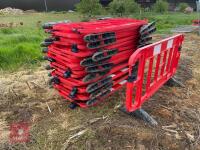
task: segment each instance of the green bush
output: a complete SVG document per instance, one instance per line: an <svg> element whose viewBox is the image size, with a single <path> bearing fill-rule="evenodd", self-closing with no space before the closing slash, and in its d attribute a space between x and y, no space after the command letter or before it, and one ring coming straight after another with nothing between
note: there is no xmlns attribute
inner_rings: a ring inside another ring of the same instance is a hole
<svg viewBox="0 0 200 150"><path fill-rule="evenodd" d="M111 13L115 15L119 15L121 16L125 14L127 15L133 13L139 12L140 10L141 9L139 4L138 4L133 0L113 0L109 5L109 9Z"/></svg>
<svg viewBox="0 0 200 150"><path fill-rule="evenodd" d="M158 13L163 13L168 11L169 4L167 4L169 3L163 0L157 0L153 7L153 10Z"/></svg>
<svg viewBox="0 0 200 150"><path fill-rule="evenodd" d="M124 0L125 4L125 11L128 13L136 13L140 11L141 9L140 5L133 0Z"/></svg>
<svg viewBox="0 0 200 150"><path fill-rule="evenodd" d="M103 10L103 8L101 4L100 5L99 0L81 0L81 2L80 2L75 6L77 11L82 14L90 16L99 15L100 15Z"/></svg>
<svg viewBox="0 0 200 150"><path fill-rule="evenodd" d="M109 5L109 9L112 15L113 14L120 15L120 16L124 14L125 12L124 2L119 0L113 0Z"/></svg>
<svg viewBox="0 0 200 150"><path fill-rule="evenodd" d="M188 7L190 6L186 3L180 3L178 7L179 9L179 11L184 12L187 7Z"/></svg>

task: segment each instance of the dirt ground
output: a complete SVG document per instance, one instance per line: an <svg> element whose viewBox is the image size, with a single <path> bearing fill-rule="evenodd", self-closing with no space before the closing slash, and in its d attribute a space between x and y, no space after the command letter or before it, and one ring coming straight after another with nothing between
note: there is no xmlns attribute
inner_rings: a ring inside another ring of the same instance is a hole
<svg viewBox="0 0 200 150"><path fill-rule="evenodd" d="M194 34L187 34L184 42L180 64L176 77L186 86L184 87L169 87L165 86L160 89L149 101L144 104L143 108L157 120L159 126L152 127L140 120L129 116L123 113L118 110L119 105L123 103L125 96L124 89L116 93L97 106L87 109L82 109L78 108L72 111L68 107L69 103L60 97L54 89L48 88L47 81L47 71L43 69L43 65L39 68L35 70L29 70L21 71L10 74L0 73L0 149L51 149L53 150L60 149L81 150L79 149L92 150L127 150L135 150L133 149L143 150L162 149L171 150L175 149L180 150L200 150L200 60L200 37ZM30 126L30 142L22 144L10 144L9 139L9 128L11 124L20 121L28 122ZM155 38L160 39L164 37L163 35L156 35Z"/></svg>

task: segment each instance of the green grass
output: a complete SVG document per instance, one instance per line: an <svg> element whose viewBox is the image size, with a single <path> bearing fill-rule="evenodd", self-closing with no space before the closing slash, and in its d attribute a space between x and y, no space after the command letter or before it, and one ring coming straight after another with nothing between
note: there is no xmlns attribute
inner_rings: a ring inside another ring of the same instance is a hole
<svg viewBox="0 0 200 150"><path fill-rule="evenodd" d="M157 21L156 25L158 30L158 33L169 33L171 29L179 25L190 25L192 24L192 20L200 18L198 13L187 14L174 12L170 12L165 14L157 14L150 12L146 13L144 13L136 15L133 15L131 16L139 19L143 19L146 18L150 21Z"/></svg>
<svg viewBox="0 0 200 150"><path fill-rule="evenodd" d="M37 63L37 61L41 59L41 56L39 52L39 48L38 43L42 40L42 36L39 30L31 31L33 30L26 30L26 31L22 28L20 29L4 29L0 31L0 66L3 70L7 69L9 70L13 70L25 64L30 65Z"/></svg>
<svg viewBox="0 0 200 150"><path fill-rule="evenodd" d="M34 14L29 14L17 16L0 16L0 24L4 24L12 22L13 23L18 24L23 21L23 25L21 27L20 25L16 27L8 28L0 28L0 69L3 70L14 71L20 68L37 66L34 64L39 64L38 62L42 61L42 55L40 51L40 42L47 36L41 28L41 25L37 23L41 20L41 24L46 23L44 22L63 20L69 19L75 21L79 20L79 17L76 13L75 15L71 13L60 14L48 13L38 13Z"/></svg>
<svg viewBox="0 0 200 150"><path fill-rule="evenodd" d="M50 21L66 20L67 19L74 21L81 20L80 16L76 13L36 13L34 14L28 14L17 16L0 16L0 23L11 23L9 22L18 23L23 22L23 26L21 26L10 28L0 28L0 69L8 71L14 71L20 68L37 66L38 62L42 61L42 55L40 51L40 43L46 36L38 23L39 20L43 23ZM130 17L141 19L147 18L150 21L156 20L157 22L158 33L169 33L171 28L175 27L178 25L189 25L193 19L198 19L198 13L189 14L177 13L157 14L147 12L149 13L135 14L131 15Z"/></svg>

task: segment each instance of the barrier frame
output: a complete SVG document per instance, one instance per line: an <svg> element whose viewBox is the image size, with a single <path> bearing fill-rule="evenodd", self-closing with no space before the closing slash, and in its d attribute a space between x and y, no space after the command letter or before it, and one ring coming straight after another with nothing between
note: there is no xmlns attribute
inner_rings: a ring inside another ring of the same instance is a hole
<svg viewBox="0 0 200 150"><path fill-rule="evenodd" d="M126 105L126 111L131 112L133 112L141 108L142 104L146 101L162 86L174 75L177 69L180 56L181 46L184 39L184 37L181 33L177 35L173 36L144 47L137 49L131 56L128 63L129 67L129 75L127 85L125 107ZM145 94L143 94L143 87L145 68L145 64L149 59L148 69L145 86ZM156 57L155 71L154 74L153 81L151 82L152 79L153 65ZM135 87L136 91L134 97L134 102L132 101L133 99L133 90Z"/></svg>

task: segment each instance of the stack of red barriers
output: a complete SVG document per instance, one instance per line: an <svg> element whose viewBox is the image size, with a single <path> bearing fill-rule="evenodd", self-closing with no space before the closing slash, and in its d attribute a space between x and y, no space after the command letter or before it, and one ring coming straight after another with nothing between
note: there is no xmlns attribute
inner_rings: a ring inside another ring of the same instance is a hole
<svg viewBox="0 0 200 150"><path fill-rule="evenodd" d="M120 18L108 18L110 19L94 20L96 21L74 23L68 22L46 23L43 27L47 33L51 33L51 36L43 41L41 45L45 54L44 58L50 62L50 65L45 68L48 69L52 69L50 74L51 78L50 82L54 85L52 86L59 91L60 95L71 102L71 107L74 107L78 105L81 107L87 107L96 104L99 100L115 91L121 87L126 83L128 76L128 60L131 55L138 47L142 47L149 44L152 38L150 34L156 30L155 23L148 24L146 20L140 20Z"/></svg>
<svg viewBox="0 0 200 150"><path fill-rule="evenodd" d="M200 20L193 20L192 22L194 23L191 25L196 26L200 26Z"/></svg>

